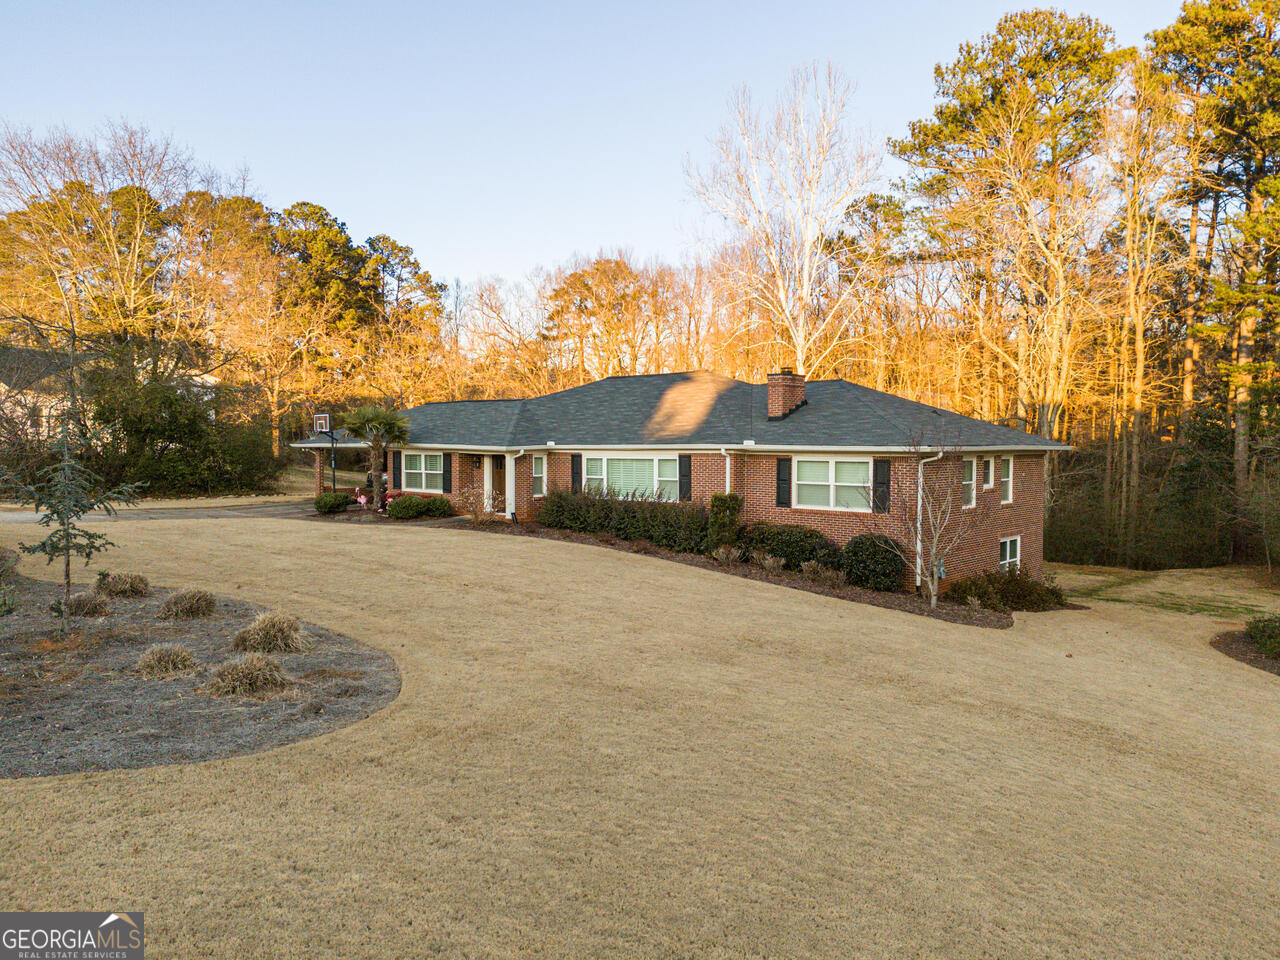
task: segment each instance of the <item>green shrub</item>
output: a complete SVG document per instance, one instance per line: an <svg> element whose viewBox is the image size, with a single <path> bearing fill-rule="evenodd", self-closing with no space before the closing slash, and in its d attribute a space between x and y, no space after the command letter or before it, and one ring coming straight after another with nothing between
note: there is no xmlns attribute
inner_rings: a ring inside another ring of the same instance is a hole
<svg viewBox="0 0 1280 960"><path fill-rule="evenodd" d="M340 492L325 492L317 495L314 500L314 507L318 514L336 514L344 511L356 501L348 494Z"/></svg>
<svg viewBox="0 0 1280 960"><path fill-rule="evenodd" d="M624 540L647 540L660 547L678 552L693 553L702 552L707 542L708 526L708 510L703 506L639 497L618 497L584 492L575 494L563 491L553 491L545 497L537 515L538 521L545 526L585 533L607 533Z"/></svg>
<svg viewBox="0 0 1280 960"><path fill-rule="evenodd" d="M167 644L151 647L141 656L137 665L138 672L149 677L166 677L195 670L198 666L198 662L192 654L180 646Z"/></svg>
<svg viewBox="0 0 1280 960"><path fill-rule="evenodd" d="M218 667L208 688L209 692L217 696L263 697L286 689L293 684L276 660L260 653L249 653L242 657L229 661Z"/></svg>
<svg viewBox="0 0 1280 960"><path fill-rule="evenodd" d="M1280 615L1271 615L1258 617L1248 621L1246 628L1246 636L1258 649L1262 654L1275 658L1280 658Z"/></svg>
<svg viewBox="0 0 1280 960"><path fill-rule="evenodd" d="M387 515L394 519L416 519L424 517L449 517L455 514L451 503L446 497L440 496L421 497L413 495L402 495L391 500L387 507Z"/></svg>
<svg viewBox="0 0 1280 960"><path fill-rule="evenodd" d="M140 597L149 595L150 591L149 583L146 577L136 574L113 574L100 570L94 590L103 596L114 597Z"/></svg>
<svg viewBox="0 0 1280 960"><path fill-rule="evenodd" d="M171 595L162 602L158 615L160 619L194 619L212 615L216 608L216 597L207 591L195 589L178 592Z"/></svg>
<svg viewBox="0 0 1280 960"><path fill-rule="evenodd" d="M731 545L737 541L739 532L739 518L743 504L743 498L736 494L713 494L710 499L708 514L708 530L706 550L710 552L720 546Z"/></svg>
<svg viewBox="0 0 1280 960"><path fill-rule="evenodd" d="M897 592L903 589L906 565L893 539L880 534L864 534L853 537L845 546L841 555L841 565L847 583L863 589L887 592Z"/></svg>
<svg viewBox="0 0 1280 960"><path fill-rule="evenodd" d="M749 552L756 551L781 558L787 570L798 571L806 561L815 561L823 566L838 567L840 562L840 551L822 533L811 528L792 524L777 524L758 522L745 527L740 538L740 545Z"/></svg>
<svg viewBox="0 0 1280 960"><path fill-rule="evenodd" d="M1062 607L1066 601L1064 592L1050 580L1036 580L1022 570L1018 569L1004 572L988 571L974 577L953 581L942 590L942 598L955 602L971 604L975 601L986 608L999 611L1045 611Z"/></svg>
<svg viewBox="0 0 1280 960"><path fill-rule="evenodd" d="M238 632L233 639L232 648L237 651L294 653L307 649L311 645L301 630L298 618L274 610L262 613L249 625Z"/></svg>
<svg viewBox="0 0 1280 960"><path fill-rule="evenodd" d="M8 579L16 570L20 560L20 555L17 551L4 547L0 547L0 581Z"/></svg>
<svg viewBox="0 0 1280 960"><path fill-rule="evenodd" d="M0 583L0 617L8 616L15 612L17 608L17 598L13 589L6 584Z"/></svg>

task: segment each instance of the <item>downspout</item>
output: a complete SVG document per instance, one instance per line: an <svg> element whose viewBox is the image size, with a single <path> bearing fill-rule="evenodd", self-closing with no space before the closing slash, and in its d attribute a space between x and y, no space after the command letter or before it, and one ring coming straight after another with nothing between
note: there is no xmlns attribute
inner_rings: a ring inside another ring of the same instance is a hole
<svg viewBox="0 0 1280 960"><path fill-rule="evenodd" d="M720 453L725 459L725 495L731 494L731 456L725 447L720 447Z"/></svg>
<svg viewBox="0 0 1280 960"><path fill-rule="evenodd" d="M915 548L915 578L917 593L919 592L922 582L922 558L923 498L923 469L925 464L934 462L942 458L944 454L941 450L932 457L918 460L916 540Z"/></svg>

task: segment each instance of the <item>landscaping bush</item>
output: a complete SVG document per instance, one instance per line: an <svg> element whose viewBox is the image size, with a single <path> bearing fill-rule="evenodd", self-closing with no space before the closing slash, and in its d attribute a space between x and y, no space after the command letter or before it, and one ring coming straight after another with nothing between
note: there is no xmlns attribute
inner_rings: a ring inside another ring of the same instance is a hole
<svg viewBox="0 0 1280 960"><path fill-rule="evenodd" d="M721 546L732 545L737 541L739 533L739 518L743 504L742 496L735 494L713 494L710 499L708 514L708 529L706 549L710 552Z"/></svg>
<svg viewBox="0 0 1280 960"><path fill-rule="evenodd" d="M545 497L538 514L538 520L545 526L585 533L608 533L622 540L647 540L660 547L679 552L693 553L702 552L707 542L708 528L708 510L703 506L638 497L617 497L584 492L576 494L563 491L553 491Z"/></svg>
<svg viewBox="0 0 1280 960"><path fill-rule="evenodd" d="M314 499L314 509L321 514L335 514L343 512L351 505L355 503L354 498L343 492L325 492L317 495Z"/></svg>
<svg viewBox="0 0 1280 960"><path fill-rule="evenodd" d="M232 648L237 651L271 652L290 653L302 651L309 647L309 642L301 630L298 618L276 611L268 611L262 613L248 626L239 631L233 639Z"/></svg>
<svg viewBox="0 0 1280 960"><path fill-rule="evenodd" d="M158 615L160 619L194 619L212 615L216 608L216 599L213 594L203 590L193 589L173 594L164 600L160 607Z"/></svg>
<svg viewBox="0 0 1280 960"><path fill-rule="evenodd" d="M111 609L105 597L95 592L87 591L71 595L68 602L68 615L75 617L100 617L110 615ZM60 607L60 602L55 602L54 608ZM55 609L55 613L61 613L60 609Z"/></svg>
<svg viewBox="0 0 1280 960"><path fill-rule="evenodd" d="M260 653L249 653L241 657L227 662L216 669L207 691L217 696L263 697L288 688L292 682L275 659Z"/></svg>
<svg viewBox="0 0 1280 960"><path fill-rule="evenodd" d="M786 570L798 571L806 561L815 561L823 566L838 567L840 562L840 551L823 534L814 529L798 525L758 522L747 526L740 536L740 546L749 551L756 551L782 558Z"/></svg>
<svg viewBox="0 0 1280 960"><path fill-rule="evenodd" d="M1066 601L1064 592L1050 581L1036 580L1020 569L1004 572L988 571L974 577L953 581L942 590L942 598L954 602L971 604L975 601L985 608L998 611L1045 611L1062 607Z"/></svg>
<svg viewBox="0 0 1280 960"><path fill-rule="evenodd" d="M840 569L822 565L818 561L810 560L801 564L800 573L806 578L814 582L828 587L835 588L843 586L846 581L844 572Z"/></svg>
<svg viewBox="0 0 1280 960"><path fill-rule="evenodd" d="M755 550L750 553L751 562L769 573L777 573L782 571L785 567L785 559L760 550Z"/></svg>
<svg viewBox="0 0 1280 960"><path fill-rule="evenodd" d="M198 662L190 652L180 646L172 645L159 645L150 648L141 656L137 664L137 671L147 677L166 677L195 670L198 666Z"/></svg>
<svg viewBox="0 0 1280 960"><path fill-rule="evenodd" d="M402 495L391 500L387 506L387 515L394 519L416 519L424 517L449 517L455 514L451 503L446 497L440 496L421 497L412 495Z"/></svg>
<svg viewBox="0 0 1280 960"><path fill-rule="evenodd" d="M94 588L96 592L104 596L113 597L139 597L149 595L150 591L149 583L146 577L136 574L111 574L105 571L100 571Z"/></svg>
<svg viewBox="0 0 1280 960"><path fill-rule="evenodd" d="M844 547L841 557L841 564L846 582L862 589L887 592L897 592L903 588L906 566L892 539L881 534L864 534L853 537Z"/></svg>
<svg viewBox="0 0 1280 960"><path fill-rule="evenodd" d="M730 545L721 545L716 547L710 552L710 556L717 562L725 565L738 562L742 559L742 552L737 548Z"/></svg>
<svg viewBox="0 0 1280 960"><path fill-rule="evenodd" d="M1249 620L1246 626L1246 636L1257 648L1262 654L1275 658L1280 658L1280 616L1276 615L1259 617Z"/></svg>

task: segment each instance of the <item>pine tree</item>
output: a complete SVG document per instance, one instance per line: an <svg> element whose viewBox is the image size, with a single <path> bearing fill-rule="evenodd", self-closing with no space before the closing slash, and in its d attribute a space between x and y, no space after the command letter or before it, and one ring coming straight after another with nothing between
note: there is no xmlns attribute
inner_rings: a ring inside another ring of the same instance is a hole
<svg viewBox="0 0 1280 960"><path fill-rule="evenodd" d="M98 554L115 545L104 534L88 530L77 522L96 509L112 515L117 504L133 504L141 484L129 483L105 489L105 481L78 459L78 444L72 436L69 418L64 418L57 445L58 461L40 471L33 484L16 484L21 501L41 512L38 524L50 530L43 540L32 544L20 543L20 550L30 554L44 554L47 564L61 559L63 566L63 595L59 604L61 636L66 637L69 632L72 557L83 557L86 565Z"/></svg>

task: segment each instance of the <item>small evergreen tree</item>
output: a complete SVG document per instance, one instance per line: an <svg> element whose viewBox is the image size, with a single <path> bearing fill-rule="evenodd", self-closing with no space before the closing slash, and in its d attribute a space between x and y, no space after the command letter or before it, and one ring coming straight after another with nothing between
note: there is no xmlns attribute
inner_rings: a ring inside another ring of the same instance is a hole
<svg viewBox="0 0 1280 960"><path fill-rule="evenodd" d="M92 511L100 509L109 515L114 513L116 504L133 504L141 484L129 483L107 488L103 479L78 460L76 445L71 436L69 423L64 421L57 446L58 462L39 471L33 484L16 484L21 503L32 504L40 514L39 525L50 530L44 539L34 544L20 543L20 548L24 553L45 555L47 564L61 558L63 565L63 595L59 604L61 636L66 637L69 631L72 556L83 557L87 565L95 555L115 545L104 534L87 530L76 522Z"/></svg>

